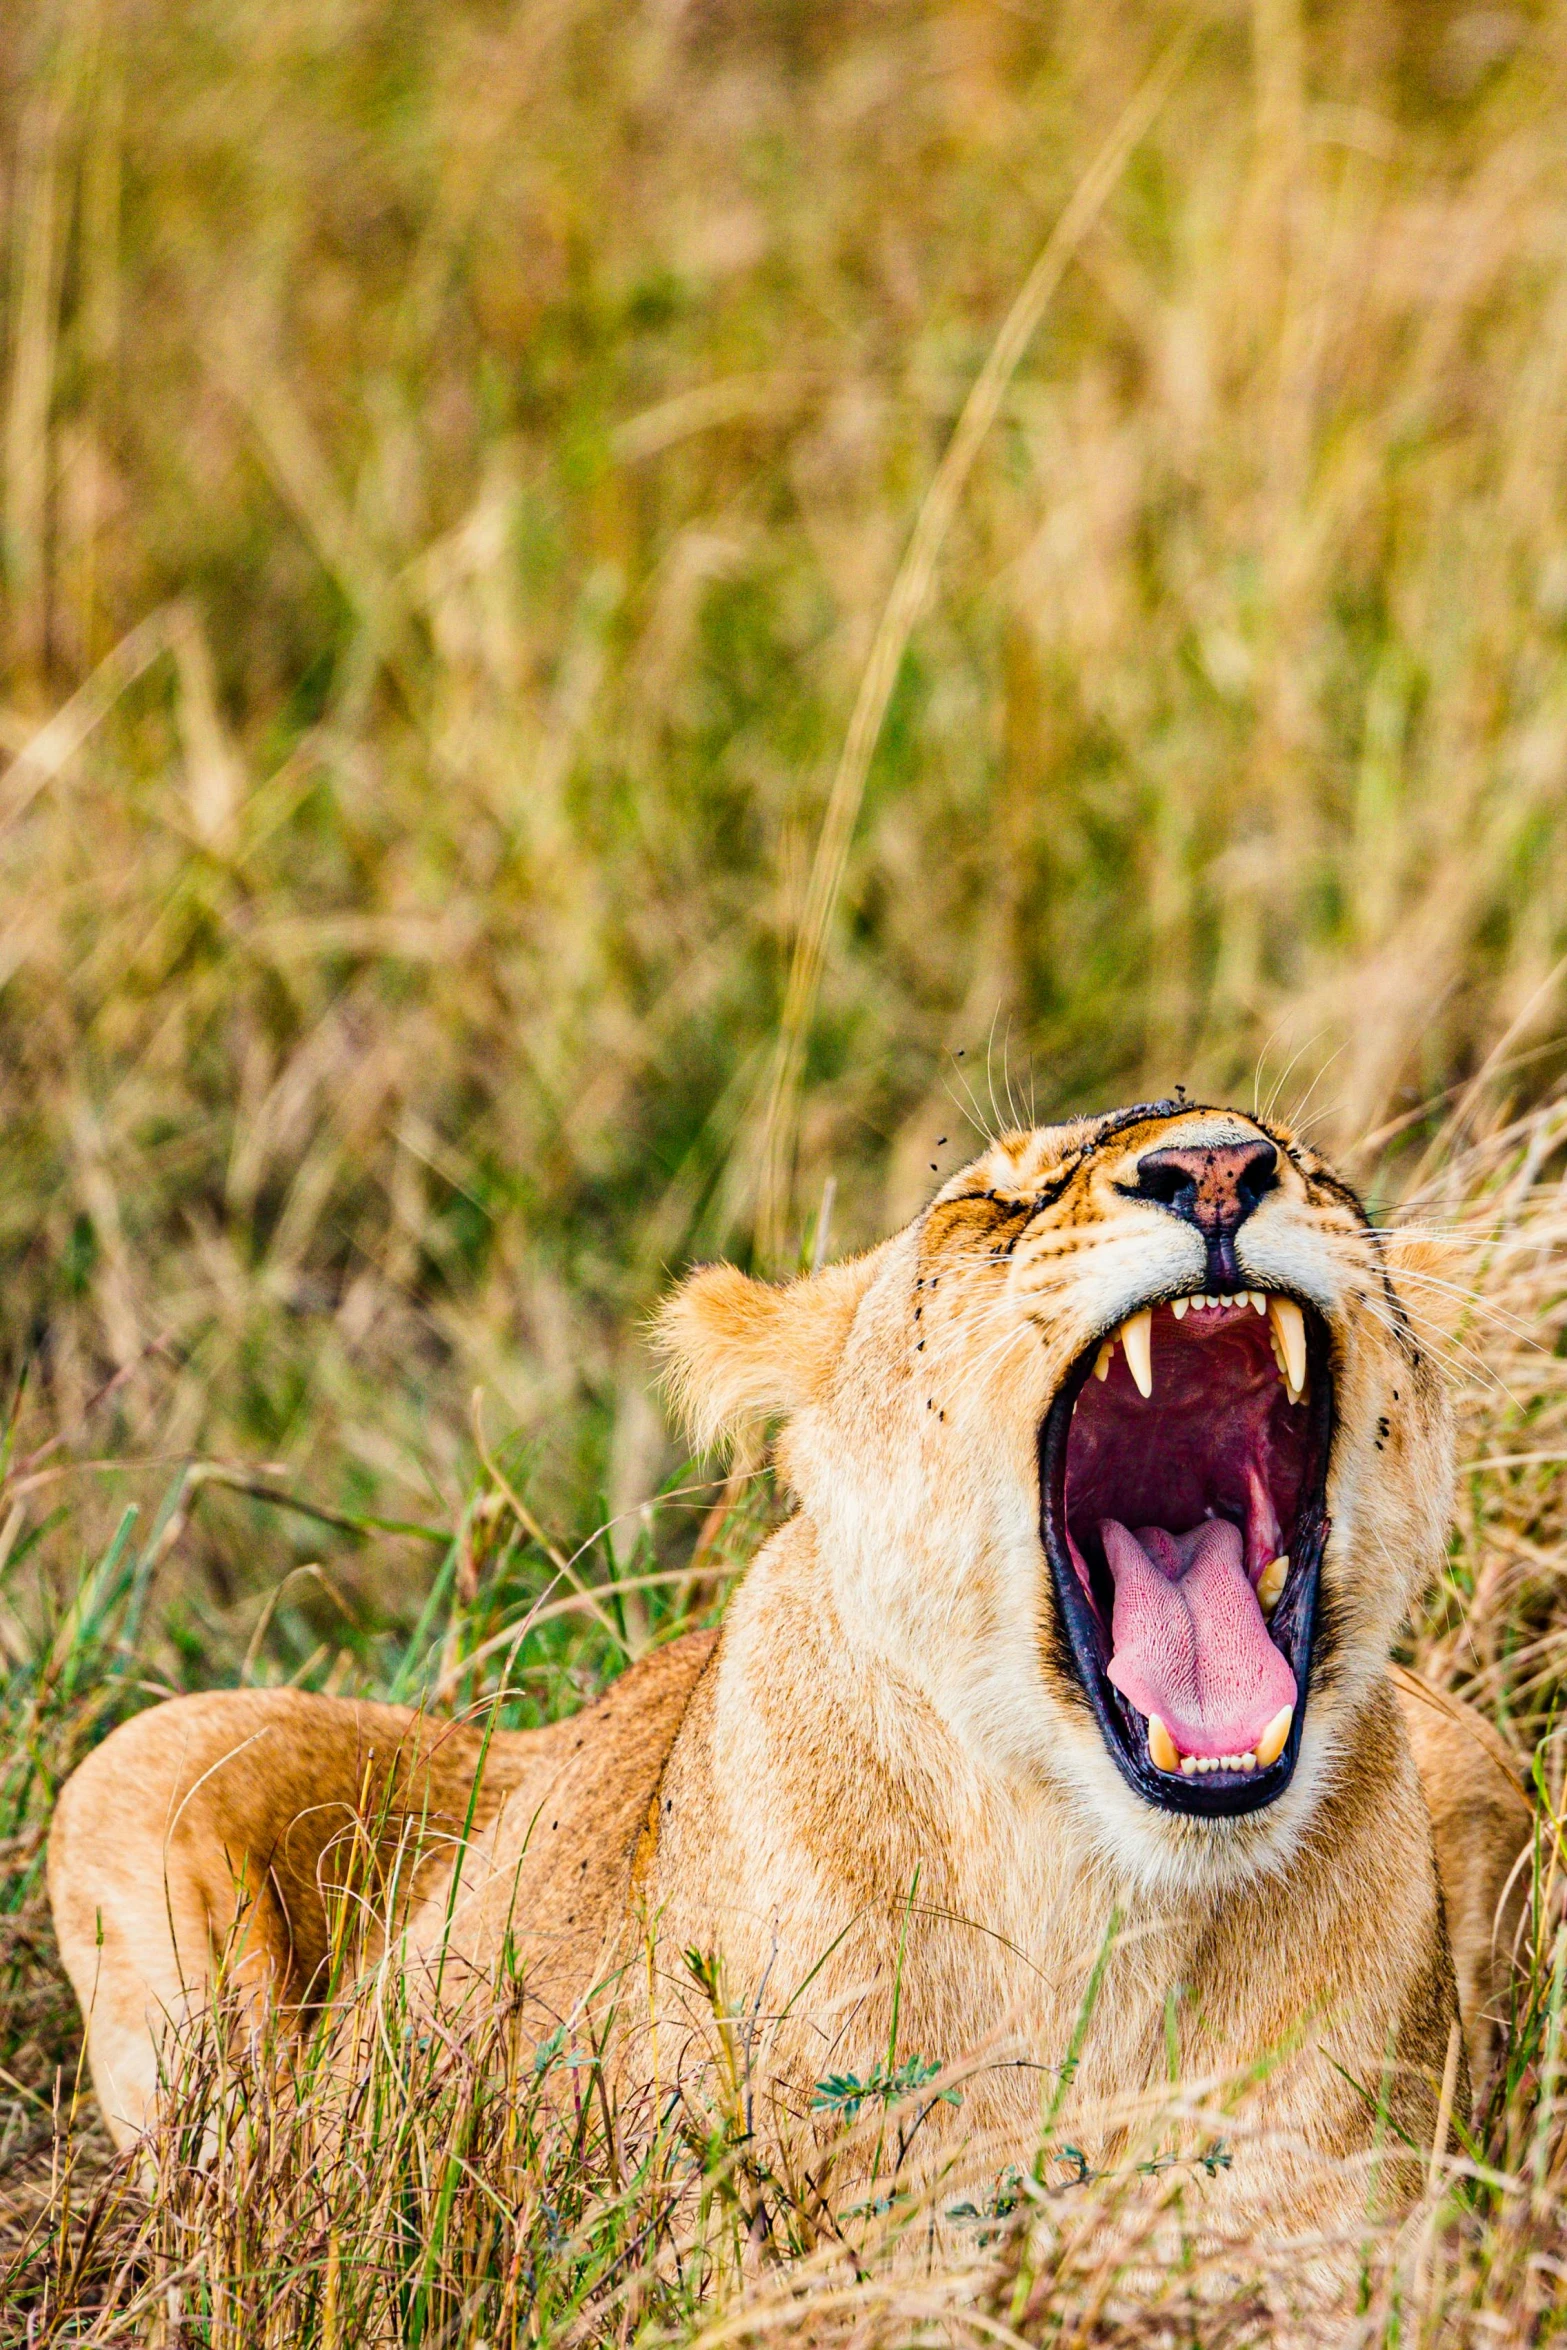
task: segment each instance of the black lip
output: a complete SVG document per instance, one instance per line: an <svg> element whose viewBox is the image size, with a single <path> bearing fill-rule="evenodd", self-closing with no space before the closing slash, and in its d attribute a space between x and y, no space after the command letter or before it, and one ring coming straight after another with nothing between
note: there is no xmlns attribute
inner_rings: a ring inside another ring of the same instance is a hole
<svg viewBox="0 0 1567 2350"><path fill-rule="evenodd" d="M1289 1736L1280 1757L1265 1770L1192 1777L1157 1770L1147 1756L1144 1720L1106 1678L1107 1635L1072 1563L1064 1541L1067 1444L1073 1410L1107 1331L1094 1338L1072 1365L1039 1431L1041 1536L1053 1581L1063 1657L1088 1697L1106 1745L1121 1775L1140 1797L1164 1811L1211 1818L1239 1816L1275 1802L1289 1784L1297 1762L1309 1698L1321 1565L1330 1526L1325 1503L1334 1426L1330 1344L1326 1323L1310 1302L1300 1298L1307 1334L1311 1424L1317 1467L1314 1489L1301 1503L1291 1541L1292 1571L1268 1628L1295 1673L1298 1696Z"/></svg>

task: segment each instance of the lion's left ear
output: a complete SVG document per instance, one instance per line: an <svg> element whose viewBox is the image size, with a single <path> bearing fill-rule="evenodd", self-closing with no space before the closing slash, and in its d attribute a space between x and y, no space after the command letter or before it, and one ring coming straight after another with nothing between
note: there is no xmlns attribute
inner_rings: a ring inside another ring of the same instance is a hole
<svg viewBox="0 0 1567 2350"><path fill-rule="evenodd" d="M724 1263L693 1272L663 1306L654 1324L653 1341L665 1364L664 1380L693 1439L704 1448L752 1423L789 1415L817 1395L842 1351L856 1309L874 1274L879 1250L793 1282L777 1286L755 1280Z"/></svg>

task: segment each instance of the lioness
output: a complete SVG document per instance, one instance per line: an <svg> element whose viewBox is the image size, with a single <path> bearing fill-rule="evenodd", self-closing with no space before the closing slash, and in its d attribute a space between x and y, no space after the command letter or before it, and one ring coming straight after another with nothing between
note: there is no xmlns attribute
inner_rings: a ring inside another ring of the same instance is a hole
<svg viewBox="0 0 1567 2350"><path fill-rule="evenodd" d="M96 2091L121 2143L144 2128L157 2090L159 2035L203 1997L215 1948L241 1922L233 1977L256 1994L307 2002L326 1953L325 1885L349 1815L435 1827L434 1854L395 1925L409 1962L458 1985L489 1977L508 1936L542 2033L615 1981L623 2079L650 2078L715 1995L759 2030L777 2116L805 2111L814 2078L900 2059L967 2060L962 2104L933 2108L922 2141L929 2167L968 2145L1027 2161L1045 2105L1069 2095L1077 2144L1110 2148L1129 2104L1181 2070L1210 2079L1260 2067L1264 2135L1244 2137L1216 2193L1309 2222L1364 2210L1370 2144L1430 2150L1444 2087L1450 2108L1482 2069L1523 1885L1532 1814L1498 1738L1474 1713L1388 1665L1401 1618L1444 1556L1451 1438L1418 1243L1372 1228L1352 1190L1288 1131L1232 1111L1167 1101L1001 1138L870 1254L777 1288L720 1265L692 1274L661 1317L676 1393L701 1440L759 1416L784 1421L777 1458L799 1508L752 1563L722 1626L646 1656L575 1720L490 1741L476 1793L483 1734L390 1708L283 1691L185 1697L138 1716L84 1763L61 1796L48 1863L61 1950L85 2012ZM722 1954L701 1991L665 1951ZM1419 2182L1410 2162L1380 2190L1392 2205Z"/></svg>

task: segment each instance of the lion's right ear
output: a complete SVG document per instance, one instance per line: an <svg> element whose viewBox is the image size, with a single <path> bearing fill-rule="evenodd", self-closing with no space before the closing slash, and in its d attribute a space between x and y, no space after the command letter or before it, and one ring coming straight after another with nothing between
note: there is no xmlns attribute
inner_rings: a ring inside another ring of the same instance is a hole
<svg viewBox="0 0 1567 2350"><path fill-rule="evenodd" d="M727 1264L704 1267L691 1274L663 1306L654 1325L654 1344L665 1363L664 1380L693 1439L704 1448L752 1423L793 1413L817 1395L841 1353L856 1309L874 1273L878 1250L779 1286L754 1280Z"/></svg>

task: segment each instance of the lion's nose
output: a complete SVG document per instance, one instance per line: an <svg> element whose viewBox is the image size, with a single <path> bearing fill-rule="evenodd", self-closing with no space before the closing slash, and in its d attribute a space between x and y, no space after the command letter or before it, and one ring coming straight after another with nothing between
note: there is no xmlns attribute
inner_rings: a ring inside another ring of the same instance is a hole
<svg viewBox="0 0 1567 2350"><path fill-rule="evenodd" d="M1234 1251L1234 1235L1278 1180L1278 1152L1272 1143L1262 1139L1234 1144L1162 1148L1147 1153L1137 1162L1137 1194L1154 1201L1195 1226L1207 1244L1210 1285L1225 1291L1242 1286Z"/></svg>

